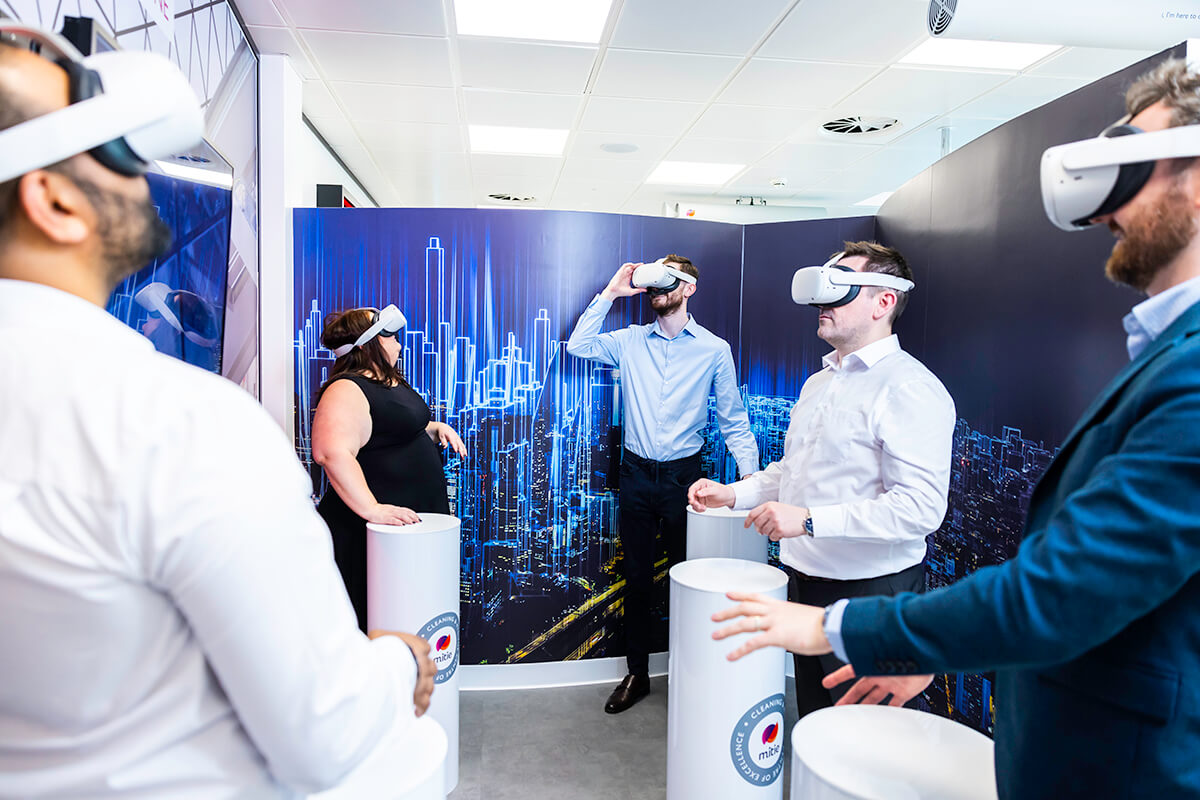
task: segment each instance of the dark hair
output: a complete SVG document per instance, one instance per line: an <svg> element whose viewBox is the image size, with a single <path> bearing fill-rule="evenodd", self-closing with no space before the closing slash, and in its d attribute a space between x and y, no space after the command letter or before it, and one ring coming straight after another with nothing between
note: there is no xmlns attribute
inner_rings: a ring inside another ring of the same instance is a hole
<svg viewBox="0 0 1200 800"><path fill-rule="evenodd" d="M698 270L690 259L674 254L670 254L665 257L663 261L676 263L681 271L686 273L698 280Z"/></svg>
<svg viewBox="0 0 1200 800"><path fill-rule="evenodd" d="M328 386L338 378L348 375L358 375L387 386L395 386L401 383L407 383L401 370L389 361L377 335L361 346L352 348L349 353L336 359L329 377L319 389L316 397L317 403ZM321 344L329 350L352 343L377 320L378 310L371 308L360 308L332 313L326 317L321 336Z"/></svg>
<svg viewBox="0 0 1200 800"><path fill-rule="evenodd" d="M884 246L872 241L843 242L843 253L845 257L862 256L868 260L861 271L887 274L913 281L912 272L902 254L894 248ZM908 292L893 290L896 296L896 303L889 322L893 324L899 319L908 302Z"/></svg>
<svg viewBox="0 0 1200 800"><path fill-rule="evenodd" d="M1137 78L1127 91L1125 99L1127 113L1133 117L1160 101L1171 110L1171 127L1200 124L1200 73L1190 70L1186 62L1180 59L1168 59ZM1177 171L1187 168L1197 161L1194 157L1172 159L1172 167Z"/></svg>

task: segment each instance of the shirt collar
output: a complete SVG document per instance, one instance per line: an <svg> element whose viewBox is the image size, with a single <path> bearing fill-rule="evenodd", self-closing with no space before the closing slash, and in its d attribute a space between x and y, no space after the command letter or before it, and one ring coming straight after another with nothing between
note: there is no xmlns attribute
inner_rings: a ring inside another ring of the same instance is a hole
<svg viewBox="0 0 1200 800"><path fill-rule="evenodd" d="M679 335L686 333L696 338L699 325L695 321L693 316L689 312L688 321L681 330ZM648 329L648 335L654 334L669 341L671 340L660 328L657 316L655 320Z"/></svg>
<svg viewBox="0 0 1200 800"><path fill-rule="evenodd" d="M864 369L869 369L885 357L901 349L897 335L893 334L889 336L858 349L846 357L845 363L840 359L836 350L831 352L823 357L823 364L827 367L835 369L849 368L855 362L860 363Z"/></svg>
<svg viewBox="0 0 1200 800"><path fill-rule="evenodd" d="M1123 319L1123 325L1127 335L1127 347L1131 360L1136 359L1138 355L1183 313L1193 305L1200 301L1200 276L1188 280L1146 299L1133 307Z"/></svg>
<svg viewBox="0 0 1200 800"><path fill-rule="evenodd" d="M147 338L125 325L105 310L82 298L68 292L31 281L0 279L0 327L62 330L65 323L75 330L86 330L88 336L104 335L121 339L128 345L153 350L153 344Z"/></svg>

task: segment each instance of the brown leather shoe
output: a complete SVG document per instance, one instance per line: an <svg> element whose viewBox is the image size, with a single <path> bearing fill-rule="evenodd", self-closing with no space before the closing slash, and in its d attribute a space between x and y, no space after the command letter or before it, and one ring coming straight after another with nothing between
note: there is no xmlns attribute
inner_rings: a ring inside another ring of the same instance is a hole
<svg viewBox="0 0 1200 800"><path fill-rule="evenodd" d="M605 713L614 714L622 712L633 706L642 698L649 694L650 688L650 683L648 675L638 675L628 674L611 694L606 703L604 709Z"/></svg>

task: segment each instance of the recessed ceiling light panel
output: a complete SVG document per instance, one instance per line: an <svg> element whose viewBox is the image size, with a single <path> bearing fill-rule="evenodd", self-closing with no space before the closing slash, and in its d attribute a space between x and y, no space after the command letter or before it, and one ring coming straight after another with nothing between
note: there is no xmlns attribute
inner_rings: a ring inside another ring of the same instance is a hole
<svg viewBox="0 0 1200 800"><path fill-rule="evenodd" d="M939 38L929 38L898 61L902 64L932 66L1007 70L1020 71L1061 49L1061 45L1051 45Z"/></svg>
<svg viewBox="0 0 1200 800"><path fill-rule="evenodd" d="M698 162L662 161L646 181L647 184L695 185L721 186L745 168L744 164L733 164Z"/></svg>
<svg viewBox="0 0 1200 800"><path fill-rule="evenodd" d="M520 127L468 125L471 152L475 153L562 156L569 133L566 129L525 128Z"/></svg>
<svg viewBox="0 0 1200 800"><path fill-rule="evenodd" d="M600 41L609 15L611 0L474 0L454 0L457 33L461 35L595 44Z"/></svg>

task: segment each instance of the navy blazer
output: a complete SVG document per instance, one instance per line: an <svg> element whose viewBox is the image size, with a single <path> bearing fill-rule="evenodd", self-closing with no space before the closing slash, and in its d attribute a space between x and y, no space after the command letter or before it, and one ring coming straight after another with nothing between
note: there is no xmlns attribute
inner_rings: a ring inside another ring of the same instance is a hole
<svg viewBox="0 0 1200 800"><path fill-rule="evenodd" d="M1200 340L1200 302L1180 316L1109 384L1080 420L1034 490L1020 548L1014 558L931 594L852 600L845 610L841 628L848 657L859 674L904 674L996 670L995 758L999 797L1013 800L1037 798L1195 798L1200 796Z"/></svg>

